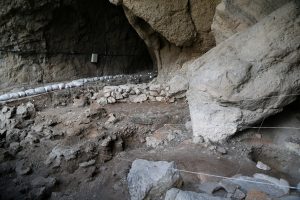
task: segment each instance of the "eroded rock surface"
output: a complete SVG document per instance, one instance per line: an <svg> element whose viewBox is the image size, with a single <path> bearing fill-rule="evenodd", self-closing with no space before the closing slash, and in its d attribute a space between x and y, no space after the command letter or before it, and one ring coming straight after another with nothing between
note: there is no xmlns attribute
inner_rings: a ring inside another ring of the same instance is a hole
<svg viewBox="0 0 300 200"><path fill-rule="evenodd" d="M147 45L153 61L159 72L159 80L164 82L171 78L175 71L181 68L183 63L191 59L199 56L212 48L215 44L214 38L211 32L211 26L216 6L219 2L219 0L208 1L188 0L181 1L177 0L164 1L160 0L148 1L130 0L117 1L111 0L110 2L116 5L122 5L126 15L130 23Z"/></svg>
<svg viewBox="0 0 300 200"><path fill-rule="evenodd" d="M237 0L233 1L227 0L222 0L222 2L217 6L215 15L213 20L212 29L214 35L217 43L218 44L227 39L236 33L243 31L252 26L265 17L291 0L275 0L271 1L265 0L256 1L250 0Z"/></svg>
<svg viewBox="0 0 300 200"><path fill-rule="evenodd" d="M24 84L31 84L44 83L60 81L64 81L81 77L94 76L123 73L134 73L138 71L151 70L153 66L146 46L127 21L122 8L111 5L107 0L103 1L92 0L87 3L83 0L73 1L64 0L62 1L54 0L50 1L44 0L35 0L31 1L21 0L14 0L12 1L4 0L0 2L0 32L1 36L0 41L0 90L13 86ZM92 53L98 53L98 63L93 63L90 62Z"/></svg>
<svg viewBox="0 0 300 200"><path fill-rule="evenodd" d="M194 136L203 136L206 140L217 141L226 139L239 130L242 130L273 114L280 112L282 108L296 99L296 95L300 89L300 68L298 67L300 58L299 47L300 43L299 8L299 1L293 1L279 9L245 32L238 34L223 42L203 56L188 64L188 71L189 85L188 98L193 126Z"/></svg>
<svg viewBox="0 0 300 200"><path fill-rule="evenodd" d="M145 160L138 159L133 162L132 167L129 173L127 178L128 182L129 192L132 200L155 199L159 198L169 189L174 186L174 187L181 184L181 178L179 173L176 169L175 162L169 162L163 161L153 162Z"/></svg>

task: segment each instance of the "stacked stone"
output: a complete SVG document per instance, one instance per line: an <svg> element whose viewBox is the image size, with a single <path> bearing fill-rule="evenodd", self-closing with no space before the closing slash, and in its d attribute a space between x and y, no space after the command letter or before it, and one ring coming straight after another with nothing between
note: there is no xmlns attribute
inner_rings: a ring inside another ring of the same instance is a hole
<svg viewBox="0 0 300 200"><path fill-rule="evenodd" d="M92 99L97 101L98 103L102 105L109 104L113 104L119 102L125 102L140 103L144 102L148 100L154 102L167 102L171 103L175 102L176 98L169 94L170 87L158 84L125 84L127 85L111 86L105 86L102 91L96 92L92 98Z"/></svg>

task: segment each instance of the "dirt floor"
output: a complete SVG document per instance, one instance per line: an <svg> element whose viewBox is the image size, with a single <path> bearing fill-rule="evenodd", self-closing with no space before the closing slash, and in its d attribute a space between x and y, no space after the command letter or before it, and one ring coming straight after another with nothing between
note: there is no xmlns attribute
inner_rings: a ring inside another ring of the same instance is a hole
<svg viewBox="0 0 300 200"><path fill-rule="evenodd" d="M22 115L12 119L18 122L14 127L1 134L0 153L0 199L105 199L129 199L126 177L132 163L135 159L160 160L175 161L178 169L196 172L208 173L223 176L231 176L239 174L252 176L255 172L265 173L278 178L285 178L293 187L300 182L300 157L298 148L300 137L300 131L288 129L252 129L238 134L228 142L223 144L202 143L194 144L192 140L192 134L188 123L190 119L187 102L183 99L174 103L146 102L142 103L120 103L101 106L92 101L87 104L73 103L73 96L84 91L74 91L66 93L55 93L9 103L9 107L25 104L29 101L34 104L36 110L22 113ZM298 101L283 112L265 121L262 126L300 126L300 109ZM196 190L197 184L209 181L218 181L219 178L196 174L182 172L184 188L190 190ZM256 161L261 161L270 166L271 170L266 172L256 168Z"/></svg>

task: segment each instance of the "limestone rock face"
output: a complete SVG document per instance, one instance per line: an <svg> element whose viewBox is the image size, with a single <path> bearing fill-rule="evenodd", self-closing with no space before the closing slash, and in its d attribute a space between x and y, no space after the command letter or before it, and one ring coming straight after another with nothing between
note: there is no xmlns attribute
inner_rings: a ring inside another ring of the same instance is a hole
<svg viewBox="0 0 300 200"><path fill-rule="evenodd" d="M236 33L243 31L255 24L262 19L277 9L285 4L291 0L275 0L271 1L267 0L261 0L257 1L249 0L236 0L232 1L228 0L222 0L222 2L217 6L215 15L213 21L212 26L212 30L216 40L217 45L218 44L223 41L230 37Z"/></svg>
<svg viewBox="0 0 300 200"><path fill-rule="evenodd" d="M81 0L72 1L66 0L35 0L31 1L23 0L1 0L0 7L0 90L22 84L32 84L62 81L90 76L94 76L135 73L153 68L152 61L145 44L128 22L122 8L114 6L107 1L92 0L88 2ZM92 53L98 53L98 63L93 63L90 62Z"/></svg>
<svg viewBox="0 0 300 200"><path fill-rule="evenodd" d="M296 99L296 95L300 90L300 69L299 65L300 57L300 14L299 1L292 1L274 12L246 31L235 35L225 41L201 57L188 64L188 69L187 76L189 79L189 85L188 98L193 128L194 136L203 136L206 140L217 141L224 140L238 131L246 128L269 116L281 111L283 107Z"/></svg>
<svg viewBox="0 0 300 200"><path fill-rule="evenodd" d="M202 1L194 0L168 0L170 1L156 0L151 1L143 0L129 0L117 1L111 0L111 2L116 5L122 5L126 15L130 23L145 42L151 55L152 59L158 70L158 77L159 81L164 82L170 79L177 70L181 68L183 63L191 59L199 56L211 49L215 44L214 38L211 32L211 26L216 6L221 0L216 0L210 1L206 0Z"/></svg>
<svg viewBox="0 0 300 200"><path fill-rule="evenodd" d="M155 0L151 1L145 0L123 0L123 5L128 9L135 15L141 18L149 24L153 29L155 31L162 35L169 41L177 46L184 46L190 44L195 39L196 35L196 31L192 21L191 16L188 11L189 7L189 3L188 0L173 0L167 1Z"/></svg>

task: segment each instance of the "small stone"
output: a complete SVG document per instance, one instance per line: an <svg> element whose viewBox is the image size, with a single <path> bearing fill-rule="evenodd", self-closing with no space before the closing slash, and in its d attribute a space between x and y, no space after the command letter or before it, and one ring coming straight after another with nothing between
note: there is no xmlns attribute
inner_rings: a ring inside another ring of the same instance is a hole
<svg viewBox="0 0 300 200"><path fill-rule="evenodd" d="M161 92L161 85L158 84L156 85L151 84L149 87L150 92L151 91L155 91L159 93Z"/></svg>
<svg viewBox="0 0 300 200"><path fill-rule="evenodd" d="M97 102L97 103L101 105L105 105L108 104L107 98L103 97L102 97L98 99Z"/></svg>
<svg viewBox="0 0 300 200"><path fill-rule="evenodd" d="M149 98L144 94L140 94L142 95L134 95L130 96L130 101L134 103L141 103L147 100Z"/></svg>
<svg viewBox="0 0 300 200"><path fill-rule="evenodd" d="M31 171L31 167L29 166L30 167L25 167L24 165L24 161L20 161L18 162L17 162L15 170L18 175L23 175L21 176L26 175L28 175Z"/></svg>
<svg viewBox="0 0 300 200"><path fill-rule="evenodd" d="M109 117L108 120L104 123L107 124L113 124L117 122L118 120L115 115L116 114L112 114L112 113L107 116Z"/></svg>
<svg viewBox="0 0 300 200"><path fill-rule="evenodd" d="M149 95L156 97L160 94L156 91L149 91Z"/></svg>
<svg viewBox="0 0 300 200"><path fill-rule="evenodd" d="M115 95L116 100L124 99L123 98L123 96L120 92L116 92Z"/></svg>
<svg viewBox="0 0 300 200"><path fill-rule="evenodd" d="M169 102L172 103L176 102L175 101L175 97L171 97L170 99L169 97Z"/></svg>
<svg viewBox="0 0 300 200"><path fill-rule="evenodd" d="M91 161L80 163L79 166L80 167L84 168L94 165L96 161L94 160L89 160Z"/></svg>
<svg viewBox="0 0 300 200"><path fill-rule="evenodd" d="M20 143L16 142L12 142L11 144L10 142L9 151L12 155L16 155L18 152L22 150L22 146L21 148Z"/></svg>
<svg viewBox="0 0 300 200"><path fill-rule="evenodd" d="M155 148L159 146L161 144L162 144L163 141L161 140L156 139L158 138L152 137L146 137L146 146L149 147Z"/></svg>
<svg viewBox="0 0 300 200"><path fill-rule="evenodd" d="M101 145L102 147L106 147L109 146L110 142L111 144L112 138L109 136L107 137L102 141Z"/></svg>
<svg viewBox="0 0 300 200"><path fill-rule="evenodd" d="M166 98L164 97L156 97L156 101L161 102L165 102L166 100Z"/></svg>
<svg viewBox="0 0 300 200"><path fill-rule="evenodd" d="M262 135L257 133L256 135L255 133L255 137L259 139L263 138L262 137Z"/></svg>
<svg viewBox="0 0 300 200"><path fill-rule="evenodd" d="M153 102L157 101L155 100L157 99L153 96L148 96L149 100Z"/></svg>
<svg viewBox="0 0 300 200"><path fill-rule="evenodd" d="M133 89L136 95L140 95L142 93L140 89L139 88L135 88Z"/></svg>
<svg viewBox="0 0 300 200"><path fill-rule="evenodd" d="M227 154L227 150L223 147L217 147L216 151L217 149L217 153L218 152L222 154L223 155Z"/></svg>
<svg viewBox="0 0 300 200"><path fill-rule="evenodd" d="M268 171L272 169L267 165L263 163L260 161L258 161L256 165L257 168L263 170Z"/></svg>
<svg viewBox="0 0 300 200"><path fill-rule="evenodd" d="M199 136L194 136L192 142L195 144L199 144L204 142L204 141L203 137Z"/></svg>
<svg viewBox="0 0 300 200"><path fill-rule="evenodd" d="M116 103L116 99L113 97L108 97L107 101L108 101L109 104L113 104Z"/></svg>
<svg viewBox="0 0 300 200"><path fill-rule="evenodd" d="M104 92L104 97L106 97L107 98L111 96L111 92L106 92L105 94Z"/></svg>
<svg viewBox="0 0 300 200"><path fill-rule="evenodd" d="M73 100L73 106L78 108L83 107L85 107L87 105L87 101L88 101L86 97L82 96L78 98L79 99L75 98Z"/></svg>

